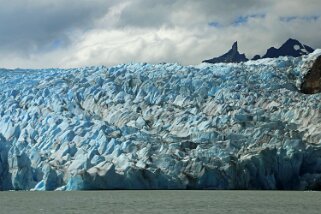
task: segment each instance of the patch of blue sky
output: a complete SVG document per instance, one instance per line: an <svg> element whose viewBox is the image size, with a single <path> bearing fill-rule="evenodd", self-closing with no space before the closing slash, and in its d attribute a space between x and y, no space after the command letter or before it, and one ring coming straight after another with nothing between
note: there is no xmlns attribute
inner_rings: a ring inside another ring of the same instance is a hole
<svg viewBox="0 0 321 214"><path fill-rule="evenodd" d="M66 45L66 41L63 39L55 39L42 46L39 46L37 51L41 53L43 53L57 50L58 49L64 48Z"/></svg>
<svg viewBox="0 0 321 214"><path fill-rule="evenodd" d="M63 46L64 45L64 41L60 39L54 39L56 40L52 41L51 46L52 49L57 49Z"/></svg>
<svg viewBox="0 0 321 214"><path fill-rule="evenodd" d="M254 18L265 18L266 15L264 14L250 14L252 15L240 16L236 17L232 23L233 26L239 26L247 23L249 19Z"/></svg>
<svg viewBox="0 0 321 214"><path fill-rule="evenodd" d="M214 22L210 22L209 21L208 26L215 28L217 28L221 27L221 24L218 22L212 21Z"/></svg>
<svg viewBox="0 0 321 214"><path fill-rule="evenodd" d="M254 18L264 18L267 16L264 14L250 14L252 15L240 16L236 17L231 24L234 26L239 26L247 23L249 19ZM208 26L215 28L220 28L224 26L220 23L216 21L213 21L208 23Z"/></svg>
<svg viewBox="0 0 321 214"><path fill-rule="evenodd" d="M310 16L286 16L280 17L280 20L283 22L289 22L299 20L308 21L306 22L313 21L317 21L320 17L320 15L312 15Z"/></svg>

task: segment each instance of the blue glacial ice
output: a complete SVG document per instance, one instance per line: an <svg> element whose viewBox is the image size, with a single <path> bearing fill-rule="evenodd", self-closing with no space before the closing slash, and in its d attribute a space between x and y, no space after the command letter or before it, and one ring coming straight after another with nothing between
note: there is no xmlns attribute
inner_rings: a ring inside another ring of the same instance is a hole
<svg viewBox="0 0 321 214"><path fill-rule="evenodd" d="M296 58L282 57L275 59L265 59L235 64L202 64L195 66L182 66L178 64L125 64L112 67L91 67L72 69L14 70L0 69L0 190L76 190L99 189L321 189L321 94L305 94L298 90L314 60L321 55L321 51L317 50L310 55Z"/></svg>

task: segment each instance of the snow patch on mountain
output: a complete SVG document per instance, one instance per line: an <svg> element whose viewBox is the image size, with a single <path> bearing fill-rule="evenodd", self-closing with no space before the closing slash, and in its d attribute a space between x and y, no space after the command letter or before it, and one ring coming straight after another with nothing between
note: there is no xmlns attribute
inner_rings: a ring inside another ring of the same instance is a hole
<svg viewBox="0 0 321 214"><path fill-rule="evenodd" d="M296 44L296 45L293 46L293 49L296 51L300 50L300 46Z"/></svg>

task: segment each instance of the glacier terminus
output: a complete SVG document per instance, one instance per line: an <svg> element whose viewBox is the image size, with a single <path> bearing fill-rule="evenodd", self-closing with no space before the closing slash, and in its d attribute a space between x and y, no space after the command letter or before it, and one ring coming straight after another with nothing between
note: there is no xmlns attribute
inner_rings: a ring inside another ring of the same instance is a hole
<svg viewBox="0 0 321 214"><path fill-rule="evenodd" d="M0 190L92 190L115 189L274 189L321 190L321 124L320 63L321 50L316 50L309 55L298 57L265 58L254 61L235 63L202 64L193 66L166 63L158 64L139 63L118 65L113 67L90 67L70 69L43 69L39 70L21 69L0 69Z"/></svg>

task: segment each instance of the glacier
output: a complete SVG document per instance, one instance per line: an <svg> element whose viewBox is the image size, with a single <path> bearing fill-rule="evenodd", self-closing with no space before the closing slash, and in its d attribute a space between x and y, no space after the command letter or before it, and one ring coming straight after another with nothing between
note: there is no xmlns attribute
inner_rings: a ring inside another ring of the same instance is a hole
<svg viewBox="0 0 321 214"><path fill-rule="evenodd" d="M238 63L201 64L194 66L185 66L169 63L155 64L139 63L125 64L109 67L104 66L69 69L0 69L0 190L93 190L116 189L275 189L321 190L321 93L302 93L301 87L313 64L321 54L321 50L317 50L310 55L299 57L283 57Z"/></svg>

